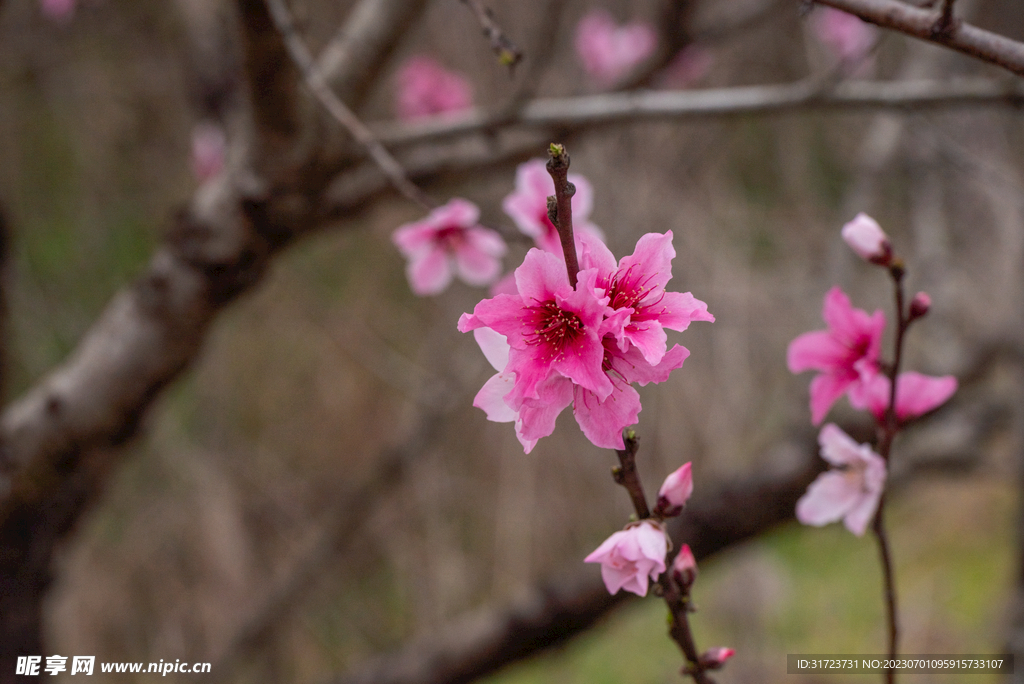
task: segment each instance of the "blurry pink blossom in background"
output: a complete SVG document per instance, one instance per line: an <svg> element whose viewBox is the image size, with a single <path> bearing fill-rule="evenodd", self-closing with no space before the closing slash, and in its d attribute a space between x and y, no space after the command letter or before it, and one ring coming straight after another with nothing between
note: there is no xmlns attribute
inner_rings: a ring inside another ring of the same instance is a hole
<svg viewBox="0 0 1024 684"><path fill-rule="evenodd" d="M896 410L897 420L901 422L918 417L936 408L946 402L955 392L958 386L956 378L952 376L934 377L911 371L897 375ZM889 378L882 374L878 374L869 381L863 393L850 397L852 405L858 409L869 409L878 421L882 422L889 404L891 392L891 384Z"/></svg>
<svg viewBox="0 0 1024 684"><path fill-rule="evenodd" d="M692 86L704 78L709 72L714 61L711 51L698 45L689 45L678 52L669 63L660 72L657 77L657 86L668 89L684 89Z"/></svg>
<svg viewBox="0 0 1024 684"><path fill-rule="evenodd" d="M819 7L810 18L812 30L817 39L832 51L844 63L856 63L865 58L875 42L878 30L855 15L828 7Z"/></svg>
<svg viewBox="0 0 1024 684"><path fill-rule="evenodd" d="M40 0L40 7L43 14L48 18L55 21L64 22L70 21L73 16L77 4L77 0Z"/></svg>
<svg viewBox="0 0 1024 684"><path fill-rule="evenodd" d="M865 260L880 265L889 265L892 259L892 248L888 237L874 219L862 212L849 222L845 224L841 231L842 238L852 250Z"/></svg>
<svg viewBox="0 0 1024 684"><path fill-rule="evenodd" d="M816 369L819 373L810 384L810 403L813 424L820 424L832 406L844 394L850 391L851 401L879 371L878 361L885 322L885 315L880 309L870 316L863 310L853 308L848 296L836 285L826 295L823 308L823 317L829 330L810 332L800 335L790 343L787 355L788 369L794 373Z"/></svg>
<svg viewBox="0 0 1024 684"><path fill-rule="evenodd" d="M797 504L796 515L800 522L807 525L820 526L843 519L846 528L859 537L863 534L877 510L886 479L886 462L866 444L858 444L836 425L830 423L824 426L818 436L822 459L837 467L818 476Z"/></svg>
<svg viewBox="0 0 1024 684"><path fill-rule="evenodd" d="M470 108L473 104L472 89L468 80L458 73L447 70L432 58L424 56L416 56L407 60L400 68L397 75L397 113L399 118L406 121L448 113L453 113Z"/></svg>
<svg viewBox="0 0 1024 684"><path fill-rule="evenodd" d="M657 34L653 27L645 22L636 21L619 27L607 11L599 9L592 11L582 18L577 27L575 41L576 52L585 71L597 84L606 87L614 84L653 54L657 45Z"/></svg>
<svg viewBox="0 0 1024 684"><path fill-rule="evenodd" d="M533 238L538 247L562 258L563 252L557 230L547 216L547 197L555 194L554 183L547 171L545 160L535 159L519 165L516 170L515 189L505 197L502 205L505 212L514 222L521 232ZM589 233L603 240L602 230L588 220L593 206L593 188L586 178L577 174L569 174L568 180L575 185L576 191L571 200L573 229L577 233Z"/></svg>
<svg viewBox="0 0 1024 684"><path fill-rule="evenodd" d="M201 182L205 181L219 174L224 166L226 154L226 136L224 130L220 125L210 121L202 121L193 127L191 135L191 165L194 176Z"/></svg>
<svg viewBox="0 0 1024 684"><path fill-rule="evenodd" d="M644 521L613 534L594 551L585 558L586 563L601 563L602 578L609 593L614 594L622 589L644 597L647 593L649 580L656 580L666 568L665 557L668 547L667 539L663 530L653 523Z"/></svg>
<svg viewBox="0 0 1024 684"><path fill-rule="evenodd" d="M507 248L501 236L493 230L478 225L479 209L466 199L454 198L445 205L434 210L424 219L401 226L392 234L392 241L403 255L408 259L407 274L413 292L420 296L438 294L446 288L455 274L469 285L479 286L493 282L500 273L500 260Z"/></svg>
<svg viewBox="0 0 1024 684"><path fill-rule="evenodd" d="M675 516L679 514L693 492L692 464L688 462L672 473L666 478L659 491L656 507L664 516Z"/></svg>

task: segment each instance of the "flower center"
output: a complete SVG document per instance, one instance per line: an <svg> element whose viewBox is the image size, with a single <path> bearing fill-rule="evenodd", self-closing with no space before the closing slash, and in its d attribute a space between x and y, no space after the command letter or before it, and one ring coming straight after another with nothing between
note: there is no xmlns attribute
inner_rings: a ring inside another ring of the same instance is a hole
<svg viewBox="0 0 1024 684"><path fill-rule="evenodd" d="M454 251L464 240L464 234L465 230L462 226L445 226L437 230L435 234L435 241L443 246L450 251Z"/></svg>
<svg viewBox="0 0 1024 684"><path fill-rule="evenodd" d="M527 344L547 347L551 352L549 358L560 357L563 353L565 347L573 344L581 335L585 327L577 314L562 309L553 301L549 300L526 309L527 313L524 318L524 323L529 330L524 337Z"/></svg>

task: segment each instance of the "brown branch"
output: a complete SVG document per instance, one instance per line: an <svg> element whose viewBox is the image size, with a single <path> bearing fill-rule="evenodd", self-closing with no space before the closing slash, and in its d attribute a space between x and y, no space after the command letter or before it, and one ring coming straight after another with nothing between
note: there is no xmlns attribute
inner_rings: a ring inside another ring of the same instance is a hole
<svg viewBox="0 0 1024 684"><path fill-rule="evenodd" d="M309 89L334 119L340 123L365 150L370 157L381 169L393 185L403 196L429 210L438 205L408 178L402 166L381 143L370 129L334 93L318 69L311 53L297 32L291 14L282 0L265 0L275 25L282 36L290 56L299 69Z"/></svg>
<svg viewBox="0 0 1024 684"><path fill-rule="evenodd" d="M498 58L499 63L508 67L511 73L523 57L522 51L518 47L507 35L494 18L493 12L479 0L460 0L472 10L485 36L489 40L492 50Z"/></svg>
<svg viewBox="0 0 1024 684"><path fill-rule="evenodd" d="M917 38L942 45L1004 68L1019 76L1024 76L1024 44L964 22L953 22L951 16L953 3L947 3L938 11L918 8L896 0L812 0L815 2L848 12L884 28L892 29ZM949 22L945 21L948 14Z"/></svg>

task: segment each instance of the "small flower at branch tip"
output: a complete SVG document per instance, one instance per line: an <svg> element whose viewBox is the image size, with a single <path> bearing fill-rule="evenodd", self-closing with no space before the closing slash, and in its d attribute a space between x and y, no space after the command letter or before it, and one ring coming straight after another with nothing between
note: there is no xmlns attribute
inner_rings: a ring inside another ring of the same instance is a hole
<svg viewBox="0 0 1024 684"><path fill-rule="evenodd" d="M655 509L655 514L664 517L671 517L679 515L693 491L692 464L689 461L667 477L659 490L658 498Z"/></svg>
<svg viewBox="0 0 1024 684"><path fill-rule="evenodd" d="M580 20L576 30L575 45L577 55L584 70L597 85L604 87L611 86L628 74L653 54L657 46L657 33L651 25L638 20L622 26L617 25L613 17L607 11L599 9L590 12Z"/></svg>
<svg viewBox="0 0 1024 684"><path fill-rule="evenodd" d="M893 258L892 247L888 237L874 219L863 213L859 213L854 219L844 225L841 233L844 240L858 256L874 264L881 266L889 266Z"/></svg>
<svg viewBox="0 0 1024 684"><path fill-rule="evenodd" d="M914 320L927 314L931 306L931 298L926 292L919 292L912 298L909 309L909 320Z"/></svg>
<svg viewBox="0 0 1024 684"><path fill-rule="evenodd" d="M787 349L787 364L790 372L797 373L812 369L820 372L810 384L810 404L813 424L820 424L836 401L846 393L857 394L878 373L882 334L885 326L885 317L881 309L869 316L865 310L853 308L848 296L837 285L826 294L822 315L828 326L827 330L804 333L793 340Z"/></svg>
<svg viewBox="0 0 1024 684"><path fill-rule="evenodd" d="M459 198L454 198L446 204L433 210L423 219L405 224L394 231L392 241L408 261L407 274L411 288L419 297L439 294L449 285L454 274L469 285L478 286L487 285L497 279L501 271L500 259L508 249L499 233L478 224L479 210L472 202Z"/></svg>
<svg viewBox="0 0 1024 684"><path fill-rule="evenodd" d="M428 117L456 113L467 109L473 106L472 89L468 80L460 74L446 69L434 59L423 55L410 57L399 69L397 76L396 106L398 117L406 122Z"/></svg>
<svg viewBox="0 0 1024 684"><path fill-rule="evenodd" d="M735 649L723 647L716 647L706 650L700 657L700 665L705 669L717 670L721 668L725 663L729 659L735 655Z"/></svg>
<svg viewBox="0 0 1024 684"><path fill-rule="evenodd" d="M641 521L613 534L594 551L586 557L584 562L601 564L602 578L610 594L615 594L621 589L642 596L647 594L649 581L655 580L666 570L665 559L668 549L668 540L661 526L649 521Z"/></svg>
<svg viewBox="0 0 1024 684"><path fill-rule="evenodd" d="M818 438L822 458L835 467L827 472L820 474L797 503L796 517L803 525L822 526L842 519L848 530L857 536L862 536L876 513L886 480L886 462L866 444L858 444L836 425L831 423L823 427Z"/></svg>
<svg viewBox="0 0 1024 684"><path fill-rule="evenodd" d="M673 581L677 583L684 592L688 592L694 583L698 573L696 561L688 544L683 544L680 550L673 561L671 572Z"/></svg>

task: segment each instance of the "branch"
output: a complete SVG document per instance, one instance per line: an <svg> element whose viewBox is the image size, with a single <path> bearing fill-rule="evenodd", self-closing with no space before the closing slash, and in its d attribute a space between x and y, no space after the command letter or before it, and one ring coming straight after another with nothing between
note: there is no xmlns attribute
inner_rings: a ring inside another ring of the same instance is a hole
<svg viewBox="0 0 1024 684"><path fill-rule="evenodd" d="M1019 76L1024 76L1024 44L964 22L952 20L952 3L944 3L943 8L937 11L914 7L895 0L812 0L815 2L848 12L879 26L892 29L917 38L942 45L1004 68Z"/></svg>
<svg viewBox="0 0 1024 684"><path fill-rule="evenodd" d="M478 109L438 120L414 124L381 124L376 127L380 140L393 147L411 145L507 127L556 127L597 125L645 119L703 118L818 110L894 109L909 110L974 106L1021 106L1024 102L1024 84L976 78L944 81L926 80L883 82L845 82L823 91L817 83L801 82L792 84L725 88L685 91L639 91L564 98L537 99L524 106L517 116L492 116Z"/></svg>
<svg viewBox="0 0 1024 684"><path fill-rule="evenodd" d="M437 204L408 179L403 168L379 141L374 134L334 93L318 69L310 51L297 33L290 13L282 0L265 0L275 25L283 38L289 54L299 69L309 89L336 121L342 125L365 150L370 157L381 169L393 185L403 196L429 210Z"/></svg>
<svg viewBox="0 0 1024 684"><path fill-rule="evenodd" d="M511 72L523 57L522 52L514 42L508 37L494 18L493 13L488 7L484 6L480 0L460 0L472 10L485 36L489 40L492 50L498 58L499 63L508 67Z"/></svg>

